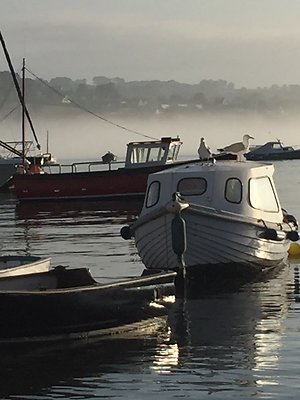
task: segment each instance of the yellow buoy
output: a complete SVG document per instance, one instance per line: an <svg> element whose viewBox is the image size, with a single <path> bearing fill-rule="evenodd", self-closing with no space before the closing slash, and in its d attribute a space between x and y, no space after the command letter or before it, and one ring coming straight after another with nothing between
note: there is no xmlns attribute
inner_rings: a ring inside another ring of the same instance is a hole
<svg viewBox="0 0 300 400"><path fill-rule="evenodd" d="M300 257L300 244L293 242L295 243L291 243L289 248L288 253L290 257Z"/></svg>

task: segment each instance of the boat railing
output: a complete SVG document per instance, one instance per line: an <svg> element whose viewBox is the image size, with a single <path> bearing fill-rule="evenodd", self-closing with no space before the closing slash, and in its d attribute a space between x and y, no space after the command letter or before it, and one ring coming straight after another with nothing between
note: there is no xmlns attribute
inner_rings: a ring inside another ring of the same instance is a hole
<svg viewBox="0 0 300 400"><path fill-rule="evenodd" d="M43 167L44 172L49 174L54 173L68 173L91 172L109 170L117 169L120 165L124 166L125 162L123 161L114 161L110 163L105 163L101 161L92 161L84 162L78 161L80 162L73 162L69 164L61 163L53 163L45 164Z"/></svg>

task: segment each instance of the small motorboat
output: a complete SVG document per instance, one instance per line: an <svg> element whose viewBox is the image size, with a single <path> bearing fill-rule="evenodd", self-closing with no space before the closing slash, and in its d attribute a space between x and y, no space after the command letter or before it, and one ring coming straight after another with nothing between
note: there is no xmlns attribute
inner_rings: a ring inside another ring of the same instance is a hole
<svg viewBox="0 0 300 400"><path fill-rule="evenodd" d="M157 316L165 315L167 307L175 298L175 282L176 273L171 271L165 271L157 273L146 273L141 276L106 284L102 284L94 280L87 268L68 269L62 266L58 266L46 272L0 279L0 343L21 343L86 338L121 331L126 326Z"/></svg>
<svg viewBox="0 0 300 400"><path fill-rule="evenodd" d="M49 271L51 258L45 258L36 256L8 255L0 256L0 278L3 278L12 276L30 274Z"/></svg>
<svg viewBox="0 0 300 400"><path fill-rule="evenodd" d="M287 260L290 243L299 239L297 220L281 208L273 179L274 166L270 164L261 164L253 162L219 161L218 162L198 163L177 167L150 175L143 207L139 218L130 225L121 228L121 235L125 240L134 236L138 252L146 268L175 270L184 264L186 271L205 272L216 278L220 273L228 274L231 270L233 278L239 273L256 273L278 266Z"/></svg>
<svg viewBox="0 0 300 400"><path fill-rule="evenodd" d="M245 156L247 160L256 161L261 161L268 160L266 161L287 160L300 159L300 149L296 149L291 146L284 146L280 140L275 141L271 141L264 144L260 146L256 146L248 152Z"/></svg>

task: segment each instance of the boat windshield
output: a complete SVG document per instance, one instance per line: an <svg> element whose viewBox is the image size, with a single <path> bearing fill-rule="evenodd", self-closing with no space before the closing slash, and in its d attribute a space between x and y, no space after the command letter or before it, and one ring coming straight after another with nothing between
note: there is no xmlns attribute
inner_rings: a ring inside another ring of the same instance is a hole
<svg viewBox="0 0 300 400"><path fill-rule="evenodd" d="M160 146L148 148L144 147L140 146L142 147L136 147L132 149L131 156L131 164L144 163L161 161L164 157L165 149Z"/></svg>
<svg viewBox="0 0 300 400"><path fill-rule="evenodd" d="M268 212L279 212L279 207L274 190L273 186L269 178L270 177L261 177L259 178L251 178L249 181L249 198L250 204L253 208Z"/></svg>
<svg viewBox="0 0 300 400"><path fill-rule="evenodd" d="M167 163L172 163L177 159L179 152L181 144L179 138L174 140L170 138L162 138L162 141L148 142L135 142L129 143L126 156L125 166L130 167L147 166L147 164L152 165L163 165Z"/></svg>
<svg viewBox="0 0 300 400"><path fill-rule="evenodd" d="M173 161L177 159L180 147L180 145L178 144L176 145L174 145L170 147L168 154L167 160L169 161Z"/></svg>

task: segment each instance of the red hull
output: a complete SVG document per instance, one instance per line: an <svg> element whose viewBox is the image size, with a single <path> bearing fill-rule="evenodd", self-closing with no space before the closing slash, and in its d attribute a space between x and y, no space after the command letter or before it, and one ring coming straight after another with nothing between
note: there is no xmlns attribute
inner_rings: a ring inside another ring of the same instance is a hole
<svg viewBox="0 0 300 400"><path fill-rule="evenodd" d="M20 200L45 200L68 199L79 199L114 198L126 196L144 196L146 190L148 175L166 168L174 167L175 163L161 166L142 168L121 168L117 170L96 172L57 173L53 174L14 175L14 188L16 197Z"/></svg>

